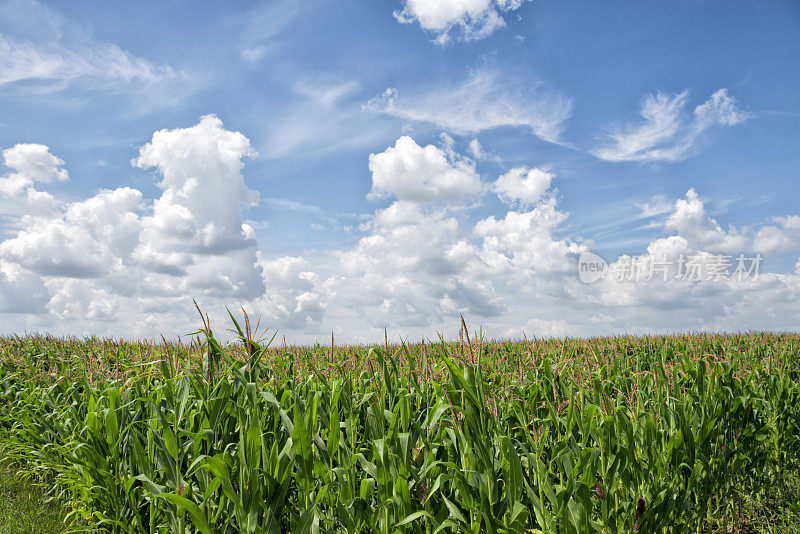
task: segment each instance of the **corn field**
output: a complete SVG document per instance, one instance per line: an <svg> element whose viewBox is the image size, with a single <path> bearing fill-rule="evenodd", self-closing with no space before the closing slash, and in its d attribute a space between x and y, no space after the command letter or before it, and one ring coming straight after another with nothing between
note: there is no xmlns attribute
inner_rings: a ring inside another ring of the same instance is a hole
<svg viewBox="0 0 800 534"><path fill-rule="evenodd" d="M800 336L789 334L693 335L551 340L487 341L463 327L461 341L370 346L280 347L257 338L245 316L241 327L231 315L238 343L222 347L206 322L190 343L146 343L33 336L0 339L0 456L33 480L48 481L51 497L67 504L69 529L82 532L157 533L513 533L734 532L743 504L770 491L781 491L800 468ZM790 511L775 509L776 518Z"/></svg>

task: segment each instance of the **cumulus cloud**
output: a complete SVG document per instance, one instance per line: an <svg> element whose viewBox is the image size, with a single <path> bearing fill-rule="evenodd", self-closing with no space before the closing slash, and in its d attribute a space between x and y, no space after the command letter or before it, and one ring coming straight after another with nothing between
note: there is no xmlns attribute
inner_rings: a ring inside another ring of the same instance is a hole
<svg viewBox="0 0 800 534"><path fill-rule="evenodd" d="M466 311L487 316L495 316L503 309L489 282L481 279L480 273L485 270L476 247L464 238L458 221L442 210L426 208L415 203L406 201L397 201L375 214L368 234L360 239L356 247L340 254L341 274L335 281L335 291L338 302L343 303L376 326L388 323L421 326L428 321L435 322L445 316L450 317Z"/></svg>
<svg viewBox="0 0 800 534"><path fill-rule="evenodd" d="M486 217L474 223L459 218L453 206L433 206L411 201L395 201L375 214L356 247L341 254L336 274L325 284L330 298L326 313L346 324L368 331L387 324L406 332L429 334L456 321L459 313L483 324L488 331L510 336L529 335L559 336L629 332L661 332L679 329L719 329L788 327L787 317L800 317L795 298L800 291L800 274L750 271L726 278L720 275L720 262L727 262L730 273L739 268L738 252L746 253L744 268L748 269L758 247L760 230L774 227L790 236L797 219L793 216L773 219L768 225L724 229L708 213L694 190L674 201L660 224L666 236L654 239L641 254L623 255L610 263L608 275L596 284L580 283L576 258L593 247L589 241L559 237L568 215L559 209L555 196L549 189L529 196L531 205L514 204L504 215ZM527 169L513 175L515 187L531 170ZM702 281L690 281L685 274L696 269ZM628 273L639 273L636 281ZM501 195L495 185L490 190Z"/></svg>
<svg viewBox="0 0 800 534"><path fill-rule="evenodd" d="M43 277L104 279L101 284L136 287L141 294L177 295L183 293L256 297L264 293L264 283L256 260L253 230L243 222L242 211L258 202L258 194L245 187L242 171L244 157L252 154L249 141L241 133L225 130L220 120L213 116L204 116L196 126L157 131L131 163L141 168L154 168L160 177L161 196L147 204L140 191L127 187L102 191L83 201L64 203L56 213L23 216L17 222L18 232L0 244L0 257ZM58 175L60 161L42 147L35 150L16 150L11 161L13 168L37 175L40 182ZM73 284L62 290L72 294L77 286Z"/></svg>
<svg viewBox="0 0 800 534"><path fill-rule="evenodd" d="M799 273L777 273L768 271L759 252L800 250L797 229L798 219L794 216L776 218L769 224L725 229L708 214L704 204L694 189L690 189L684 198L676 199L662 225L671 235L654 239L643 254L623 254L608 265L608 275L595 284L581 288L586 302L596 305L597 310L606 309L603 316L629 330L634 326L640 331L666 331L672 329L719 329L788 328L785 317L798 317L800 310L792 302L800 288Z"/></svg>
<svg viewBox="0 0 800 534"><path fill-rule="evenodd" d="M558 210L555 198L550 196L528 211L508 211L504 218L499 219L491 216L477 222L474 228L474 233L482 238L482 255L495 274L506 274L525 283L537 281L537 277L554 273L571 272L576 264L570 260L586 248L578 243L556 238L554 234L558 227L567 220L567 214Z"/></svg>
<svg viewBox="0 0 800 534"><path fill-rule="evenodd" d="M553 175L549 171L521 166L512 169L499 177L493 185L493 189L503 201L510 205L519 204L526 206L532 205L540 199L549 188Z"/></svg>
<svg viewBox="0 0 800 534"><path fill-rule="evenodd" d="M2 151L5 166L14 171L8 175L0 179L0 192L10 196L18 195L27 188L33 186L35 182L48 183L54 180L68 180L68 172L61 167L65 161L50 154L47 146L39 144L18 144Z"/></svg>
<svg viewBox="0 0 800 534"><path fill-rule="evenodd" d="M242 216L258 199L245 183L244 164L252 150L246 136L226 129L216 117L206 115L194 126L157 131L131 161L137 168L152 169L161 194L151 199L131 187L100 191L80 201L57 200L53 212L12 215L9 236L0 242L0 309L9 328L57 327L62 332L111 332L132 336L185 331L193 322L191 297L221 318L225 307L244 307L265 325L285 331L290 340L311 340L323 331L337 330L337 341L375 340L384 325L408 335L443 333L464 314L472 326L480 322L491 335L555 336L692 329L783 327L800 318L800 267L789 273L762 272L757 276L727 279L713 277L720 254L729 255L734 268L738 253L800 251L800 216L790 215L743 227L722 227L693 188L674 201L661 200L643 207L658 234L645 248L610 260L608 276L592 284L581 283L577 270L577 257L593 248L591 242L566 232L569 215L560 207L554 187L555 172L526 164L510 169L492 182L480 175L473 161L458 153L452 139L444 135L441 146L422 146L405 136L367 160L373 183L369 196L383 203L353 232L359 232L356 242L343 248L294 256L270 256L258 249L253 229ZM61 160L46 148L16 148L4 155L8 173L4 197L66 178ZM708 280L697 282L682 280L679 271L690 256ZM266 199L271 207L320 214L317 208L279 199ZM625 272L648 273L655 260L670 263L647 280L631 281ZM490 194L499 213L475 215L483 199Z"/></svg>
<svg viewBox="0 0 800 534"><path fill-rule="evenodd" d="M84 278L98 277L123 268L124 259L134 246L139 230L139 219L136 210L141 200L141 192L130 188L122 188L112 191L106 190L85 201L68 204L62 214L55 216L24 216L20 222L21 228L14 237L0 243L0 258L20 265L39 275Z"/></svg>
<svg viewBox="0 0 800 534"><path fill-rule="evenodd" d="M242 158L254 155L248 139L242 133L225 130L220 120L212 115L206 115L193 127L157 131L149 142L140 148L138 157L132 160L133 165L143 169L156 168L163 179L157 184L162 191L162 196L153 203L153 215L144 220L144 242L155 243L164 251L181 251L205 254L221 254L227 251L254 246L254 242L246 238L241 213L242 209L258 204L259 194L245 186L241 171L244 165Z"/></svg>
<svg viewBox="0 0 800 534"><path fill-rule="evenodd" d="M403 9L394 12L395 18L402 23L418 22L421 28L435 36L434 42L443 46L454 38L466 41L477 40L487 37L506 24L502 14L518 9L526 0L405 0Z"/></svg>
<svg viewBox="0 0 800 534"><path fill-rule="evenodd" d="M47 282L53 294L48 306L51 313L59 319L68 320L78 317L94 322L109 322L117 320L119 316L119 310L123 299L107 288L99 286L90 280L71 279L51 280Z"/></svg>
<svg viewBox="0 0 800 534"><path fill-rule="evenodd" d="M562 338L568 336L571 330L569 323L565 320L561 319L550 320L533 318L526 322L522 329L512 328L505 332L506 337L520 338L523 333L529 338Z"/></svg>
<svg viewBox="0 0 800 534"><path fill-rule="evenodd" d="M771 224L765 224L758 229L754 239L753 250L769 254L780 253L800 249L800 216L793 215L791 216L774 217Z"/></svg>
<svg viewBox="0 0 800 534"><path fill-rule="evenodd" d="M36 183L49 183L53 181L68 181L68 172L61 167L65 162L50 153L47 146L39 144L18 144L2 151L4 165L12 171L4 176L0 176L0 204L6 214L52 212L58 207L58 203L52 195L35 187Z"/></svg>
<svg viewBox="0 0 800 534"><path fill-rule="evenodd" d="M220 120L212 115L206 115L194 127L155 131L151 141L140 148L139 155L130 162L140 168L155 168L162 179L157 183L163 194L153 202L151 214L142 218L142 227L138 244L131 254L132 259L151 272L150 282L161 291L178 292L186 291L254 298L263 294L265 286L256 259L256 245L253 228L243 222L242 211L258 203L259 194L246 187L242 173L244 157L253 155L249 140L241 133L226 130ZM179 284L160 275L179 276Z"/></svg>
<svg viewBox="0 0 800 534"><path fill-rule="evenodd" d="M481 181L472 162L453 151L452 140L444 136L444 148L432 146L420 147L411 137L403 136L383 153L370 155L369 164L373 182L371 198L391 197L395 200L388 206L378 210L362 228L365 234L354 248L340 252L334 274L327 284L333 301L361 317L367 317L371 326L393 323L419 327L467 311L485 316L498 316L504 309L488 278L488 267L481 258L479 248L471 242L469 228L463 229L454 212L460 209L465 198L481 192Z"/></svg>
<svg viewBox="0 0 800 534"><path fill-rule="evenodd" d="M729 96L727 89L723 88L714 92L707 101L695 107L691 114L686 112L689 96L688 90L675 94L659 93L647 96L642 103L641 114L644 122L611 128L605 135L602 144L592 151L595 156L608 161L673 162L684 160L694 154L700 149L707 131L716 126L732 126L743 122L749 118L750 114L740 109L733 97Z"/></svg>
<svg viewBox="0 0 800 534"><path fill-rule="evenodd" d="M659 198L656 202L657 206L646 203L643 207L643 217L666 215L663 220L651 223L651 227L661 227L683 241L688 250L702 250L724 254L734 254L745 252L776 254L800 249L800 216L795 215L778 217L774 217L768 222L753 224L739 228L732 226L724 228L709 214L704 202L694 188L690 188L684 198L677 199L671 204Z"/></svg>
<svg viewBox="0 0 800 534"><path fill-rule="evenodd" d="M416 93L402 94L395 88L389 88L381 95L371 100L363 106L364 110L381 113L415 122L430 123L456 134L465 135L502 127L526 128L543 140L557 142L563 130L565 121L571 116L572 103L570 99L545 88L540 81L525 81L513 76L505 75L495 70L486 68L472 72L465 80L436 87L429 87Z"/></svg>
<svg viewBox="0 0 800 534"><path fill-rule="evenodd" d="M474 222L459 220L463 203L430 204L426 199L440 195L436 191L419 194L431 173L423 166L402 161L402 173L397 173L396 147L406 145L415 156L412 161L422 160L421 149L411 138L402 138L384 153L393 157L370 159L374 191L390 189L395 201L376 212L370 222L361 227L365 233L354 248L340 253L340 274L330 279L331 301L369 319L371 325L402 324L408 327L439 325L463 313L487 319L499 318L514 300L508 293L531 295L537 291L549 293L558 280L572 274L573 256L584 248L554 235L568 216L557 209L555 198L547 193L551 177L536 169L521 168L507 176L493 189L508 199L512 198L520 211L509 211L501 219L491 216ZM445 149L427 147L446 172L445 161L462 159L445 139ZM383 187L389 170L391 176L416 194L408 194L406 189ZM477 191L480 177L474 176L470 182Z"/></svg>
<svg viewBox="0 0 800 534"><path fill-rule="evenodd" d="M744 251L748 246L748 239L734 228L725 230L712 218L707 215L704 204L694 189L690 189L687 193L685 199L678 199L675 203L674 208L666 221L665 229L676 232L687 240L695 248L728 253Z"/></svg>
<svg viewBox="0 0 800 534"><path fill-rule="evenodd" d="M732 257L696 248L680 235L653 240L643 255L622 255L609 265L609 274L599 282L584 288L585 301L609 318L609 323L616 323L616 330L661 332L678 329L705 330L727 330L765 328L788 328L783 317L796 316L800 312L792 301L800 288L800 278L795 273L781 274L767 272L761 263L753 269L754 253Z"/></svg>
<svg viewBox="0 0 800 534"><path fill-rule="evenodd" d="M402 201L426 202L461 201L467 196L477 194L481 189L481 182L473 162L447 152L433 145L421 147L410 136L403 136L397 140L394 147L389 147L384 152L369 155L369 168L372 173L372 190L368 197L375 198L390 196Z"/></svg>
<svg viewBox="0 0 800 534"><path fill-rule="evenodd" d="M279 284L268 289L276 294L299 290L296 280L287 288L278 285L288 281L280 277L267 278L257 257L254 230L243 221L242 213L258 201L258 194L244 185L243 159L253 153L248 139L239 133L227 130L215 116L205 116L193 127L157 131L132 162L137 167L156 170L161 196L147 201L139 190L127 187L102 191L82 201L60 202L53 213L25 214L14 218L12 235L0 243L1 285L18 284L32 295L30 306L45 306L58 319L113 321L122 310L154 310L153 298L167 302L202 296L251 300L266 296L266 282ZM19 145L5 152L6 165L15 172L4 179L14 184L13 193L32 184L67 178L60 159L50 154L47 147ZM293 314L312 319L320 315L304 290L296 296L303 304L292 307L283 319L288 324L295 320ZM3 308L17 304L15 292L7 291ZM306 272L294 277L309 278Z"/></svg>
<svg viewBox="0 0 800 534"><path fill-rule="evenodd" d="M50 299L50 295L41 278L28 272L16 265L0 260L0 313L17 314L39 314L46 311L46 304Z"/></svg>
<svg viewBox="0 0 800 534"><path fill-rule="evenodd" d="M261 257L259 263L267 289L263 297L254 303L255 308L261 312L268 325L277 324L289 329L301 330L318 324L322 318L326 307L324 290L321 286L320 276L312 270L308 260L300 257L287 256L272 259Z"/></svg>

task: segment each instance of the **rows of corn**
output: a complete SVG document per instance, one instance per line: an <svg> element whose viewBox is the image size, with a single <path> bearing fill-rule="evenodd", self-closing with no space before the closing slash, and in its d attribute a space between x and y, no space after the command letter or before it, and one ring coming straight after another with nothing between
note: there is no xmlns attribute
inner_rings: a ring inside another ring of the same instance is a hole
<svg viewBox="0 0 800 534"><path fill-rule="evenodd" d="M64 501L72 512L66 522L76 530L147 533L459 532L470 533L543 532L553 533L710 532L733 528L743 502L781 487L798 472L800 453L800 335L760 334L487 342L462 330L461 341L358 347L269 347L236 323L237 345L220 346L207 324L190 343L131 343L94 339L59 339L37 336L0 339L0 456L27 475L50 483L52 497Z"/></svg>

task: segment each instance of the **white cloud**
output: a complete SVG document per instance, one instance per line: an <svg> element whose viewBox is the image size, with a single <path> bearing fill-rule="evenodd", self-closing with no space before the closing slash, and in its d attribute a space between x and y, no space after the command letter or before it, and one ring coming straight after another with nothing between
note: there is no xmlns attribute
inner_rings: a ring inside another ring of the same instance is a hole
<svg viewBox="0 0 800 534"><path fill-rule="evenodd" d="M328 75L320 75L310 79L298 80L294 82L293 88L296 93L310 97L321 105L326 108L331 108L343 98L360 88L360 83L354 80L341 80L335 77Z"/></svg>
<svg viewBox="0 0 800 534"><path fill-rule="evenodd" d="M567 219L550 190L552 175L537 168L519 167L490 189L512 206L503 216L490 216L473 223L464 220L458 205L430 205L409 200L397 201L376 212L371 222L361 227L365 233L356 247L340 254L341 266L332 268L333 275L324 285L329 294L326 320L335 320L339 331L351 328L366 339L375 339L382 324L413 336L442 330L464 313L471 321L480 321L486 330L501 335L530 334L552 336L630 332L654 332L679 329L726 329L789 324L781 317L800 317L800 311L792 299L800 290L800 275L762 272L759 277L693 283L676 278L679 258L692 256L704 274L712 273L719 253L731 254L734 265L739 251L752 256L759 246L759 229L775 227L789 237L800 219L794 217L776 218L768 225L723 229L707 212L695 190L669 204L659 198L657 207L648 206L648 217L664 216L659 223L665 235L653 240L641 256L624 256L610 264L614 274L633 261L644 274L653 258L672 261L666 282L657 272L651 281L629 282L609 276L595 284L582 284L577 277L577 256L591 248L591 241L558 237Z"/></svg>
<svg viewBox="0 0 800 534"><path fill-rule="evenodd" d="M673 210L674 203L670 202L662 195L658 195L653 197L650 201L639 204L636 205L641 211L637 218L642 219L646 219L669 213Z"/></svg>
<svg viewBox="0 0 800 534"><path fill-rule="evenodd" d="M74 279L50 280L48 284L53 294L48 306L50 311L59 319L68 320L78 317L87 319L93 322L100 321L104 322L115 321L118 317L121 299L105 288L99 287L90 281Z"/></svg>
<svg viewBox="0 0 800 534"><path fill-rule="evenodd" d="M140 148L139 155L131 164L143 169L155 167L163 178L158 184L163 194L154 203L152 216L144 219L144 242L155 243L165 251L192 252L202 254L221 254L229 251L253 246L254 242L244 237L241 209L257 205L259 197L258 192L247 189L241 172L243 167L242 158L254 155L248 139L240 133L225 130L220 120L212 115L206 115L194 127L155 131L152 141Z"/></svg>
<svg viewBox="0 0 800 534"><path fill-rule="evenodd" d="M207 114L194 127L155 131L151 141L140 148L139 156L130 163L141 168L156 168L162 179L157 183L163 194L153 202L151 215L142 218L142 227L138 245L132 253L132 259L154 273L183 276L177 288L174 282L154 276L152 282L163 291L191 290L214 294L230 294L242 297L256 297L264 292L264 284L256 264L254 230L244 222L241 211L257 204L259 195L245 186L242 173L244 157L253 155L249 141L242 133L225 130L219 118Z"/></svg>
<svg viewBox="0 0 800 534"><path fill-rule="evenodd" d="M519 204L526 206L532 205L540 199L549 188L553 175L550 171L521 166L512 169L499 177L493 185L493 189L503 201L510 205Z"/></svg>
<svg viewBox="0 0 800 534"><path fill-rule="evenodd" d="M6 18L6 24L2 25L18 35L11 35L0 27L0 87L24 83L28 90L34 89L38 92L53 92L62 90L74 84L79 84L115 90L137 90L165 80L180 78L183 74L166 65L157 65L120 48L115 44L93 40L89 32L78 27L39 2L6 2L0 10Z"/></svg>
<svg viewBox="0 0 800 534"><path fill-rule="evenodd" d="M481 181L472 162L461 157L450 155L447 151L432 145L421 147L411 137L403 136L397 140L394 147L389 147L384 152L369 155L369 168L372 173L373 186L368 198L378 198L390 196L402 201L427 202L459 202L467 196L477 194L481 189Z"/></svg>
<svg viewBox="0 0 800 534"><path fill-rule="evenodd" d="M89 42L70 49L59 43L43 46L27 41L0 35L0 86L26 81L47 82L49 90L60 90L76 80L99 85L105 88L110 88L152 83L167 78L175 78L179 74L166 66L156 66L144 59L136 57L113 44Z"/></svg>
<svg viewBox="0 0 800 534"><path fill-rule="evenodd" d="M265 58L279 51L281 44L280 38L285 32L294 28L298 18L305 14L307 9L313 9L308 0L275 0L268 3L261 3L252 9L247 11L242 20L242 28L240 36L239 55L242 61L251 65L255 65L259 63Z"/></svg>
<svg viewBox="0 0 800 534"><path fill-rule="evenodd" d="M153 307L152 298L168 302L207 295L218 298L252 299L265 295L265 280L257 258L253 227L243 222L242 211L256 203L259 196L244 185L242 159L252 153L249 141L239 133L225 130L217 117L205 116L193 127L157 131L131 163L142 168L155 168L160 177L161 196L151 201L144 200L141 191L127 187L102 191L84 201L60 202L53 213L17 216L13 221L14 233L0 244L0 263L3 267L2 283L22 283L34 295L43 295L51 313L59 319L113 321L122 313L134 314ZM6 160L14 170L26 173L25 184L59 178L61 161L44 148L16 150ZM34 292L36 279L46 291Z"/></svg>
<svg viewBox="0 0 800 534"><path fill-rule="evenodd" d="M629 331L635 326L639 331L667 331L673 329L729 330L763 328L778 329L790 327L785 318L800 316L800 311L792 301L800 288L800 277L795 273L780 274L767 271L762 261L754 271L748 272L759 252L795 250L800 249L795 226L800 226L800 219L795 216L774 218L775 225L749 226L742 229L731 227L726 230L707 214L704 204L694 189L689 189L685 198L676 200L662 225L671 235L653 240L642 255L623 255L609 264L609 273L603 280L584 288L585 300L598 310L606 308L605 316ZM718 276L720 265L729 276ZM734 274L739 267L744 269L741 275Z"/></svg>
<svg viewBox="0 0 800 534"><path fill-rule="evenodd" d="M539 338L562 338L568 336L571 330L569 323L562 319L550 320L546 320L534 318L529 320L521 329L515 328L509 329L504 335L504 337L515 338L519 338L524 333L528 339Z"/></svg>
<svg viewBox="0 0 800 534"><path fill-rule="evenodd" d="M19 194L23 189L33 186L35 182L48 183L54 180L68 180L68 172L60 167L64 164L64 161L50 154L47 146L39 144L18 144L2 151L5 166L15 171L7 176L0 179L0 192L13 196Z"/></svg>
<svg viewBox="0 0 800 534"><path fill-rule="evenodd" d="M769 254L773 254L793 250L800 249L800 216L793 216L777 217L773 218L774 225L765 225L760 228L754 238L753 250Z"/></svg>
<svg viewBox="0 0 800 534"><path fill-rule="evenodd" d="M306 160L310 154L316 155L368 146L374 146L376 139L390 138L388 121L378 121L363 112L358 93L361 83L357 80L350 79L329 73L321 72L313 75L297 74L289 85L295 97L275 111L267 126L264 144L258 148L262 155L269 158L298 157Z"/></svg>
<svg viewBox="0 0 800 534"><path fill-rule="evenodd" d="M284 211L291 211L321 215L324 212L317 206L305 204L287 199L277 198L268 198L270 197L261 199L261 203L267 205L271 208Z"/></svg>
<svg viewBox="0 0 800 534"><path fill-rule="evenodd" d="M483 159L486 155L480 143L477 138L471 140L468 146L469 151L472 156L477 160Z"/></svg>
<svg viewBox="0 0 800 534"><path fill-rule="evenodd" d="M530 211L510 211L499 220L491 216L475 223L458 221L464 204L454 201L465 196L460 193L451 204L432 204L425 201L438 195L437 191L420 194L425 177L431 175L426 166L402 164L403 173L391 173L390 188L383 173L395 166L370 159L374 190L390 190L397 201L376 212L372 220L361 228L366 233L354 248L340 253L341 273L330 280L331 295L329 312L335 316L344 314L342 307L361 318L367 317L372 328L384 324L401 324L408 328L438 327L462 313L490 320L503 316L518 296L550 291L570 271L571 256L583 249L574 243L553 236L567 215L558 211L553 196L545 196L546 186L534 197L534 190L549 182L549 177L539 176L537 170L530 179L537 183L536 187L526 182L519 186L519 194ZM407 145L417 162L421 148L409 138L401 138L396 145L382 154L393 154L399 146ZM446 156L453 160L462 159L444 139L446 146L443 150L428 147L440 163ZM411 189L412 193L394 186L397 182ZM480 179L476 176L471 181L476 189ZM509 186L510 194L517 194L517 187Z"/></svg>
<svg viewBox="0 0 800 534"><path fill-rule="evenodd" d="M41 278L15 265L0 260L0 313L17 314L39 314L45 311L45 306L50 299L50 295Z"/></svg>
<svg viewBox="0 0 800 534"><path fill-rule="evenodd" d="M309 261L299 257L284 257L269 259L261 257L259 263L263 271L263 276L267 289L265 295L254 302L254 309L258 311L269 324L279 324L285 328L300 330L316 325L322 318L326 308L324 292L320 287L320 277L310 269Z"/></svg>
<svg viewBox="0 0 800 534"><path fill-rule="evenodd" d="M685 199L679 199L675 202L674 209L666 221L665 228L670 231L676 231L690 243L694 248L726 253L741 252L747 249L749 243L747 238L734 228L725 231L717 222L706 214L704 204L694 189L690 189L687 193Z"/></svg>
<svg viewBox="0 0 800 534"><path fill-rule="evenodd" d="M610 161L665 162L681 161L696 153L700 149L707 131L716 126L731 126L743 122L749 118L750 114L739 109L734 98L728 95L728 90L723 88L718 90L705 102L697 106L690 116L686 111L689 95L688 91L670 95L660 92L654 95L648 95L642 103L641 115L645 119L643 123L613 128L605 135L605 142L592 151L599 158Z"/></svg>
<svg viewBox="0 0 800 534"><path fill-rule="evenodd" d="M429 123L457 134L466 135L502 127L516 127L529 129L538 137L546 141L557 142L563 130L565 121L570 117L572 104L570 99L544 88L540 81L527 81L489 69L482 69L473 72L463 81L432 88L425 88L417 93L403 96L396 88L389 88L381 96L374 98L362 107L366 110L390 115L405 120Z"/></svg>
<svg viewBox="0 0 800 534"><path fill-rule="evenodd" d="M25 216L19 222L21 228L14 237L0 243L0 258L20 265L41 276L58 276L80 278L99 277L121 269L123 260L133 247L139 231L139 218L136 211L141 201L141 192L128 188L123 188L111 191L103 191L86 201L68 204L61 215Z"/></svg>
<svg viewBox="0 0 800 534"><path fill-rule="evenodd" d="M800 267L789 273L762 272L758 278L693 283L677 279L674 260L666 281L627 282L609 277L590 285L579 282L576 258L593 244L564 232L568 216L558 205L553 172L520 164L486 187L472 161L456 152L451 137L442 137L442 146L421 146L406 136L371 158L372 192L387 200L361 225L355 245L297 256L271 257L258 249L252 224L244 221L243 212L257 200L245 183L244 160L252 152L247 137L226 129L216 117L206 116L192 127L158 131L133 160L135 166L154 169L161 192L154 200L129 187L101 191L79 202L55 198L54 212L10 215L10 236L0 243L0 308L6 329L50 329L57 333L111 333L130 336L189 332L194 324L192 297L219 320L217 332L226 324L224 305L233 310L243 306L264 325L283 330L290 340L314 341L316 336L335 329L338 341L376 340L385 324L395 333L414 336L454 332L461 313L475 329L480 322L489 336L605 334L683 329L790 328L800 317ZM644 271L653 257L672 259L695 254L707 269L717 253L772 251L800 251L800 216L776 217L762 224L725 228L711 216L697 192L693 189L671 202L660 198L643 208L659 233L644 250L611 261L612 273L632 262ZM11 174L25 172L23 189L59 181L64 163L46 148L15 148L6 159ZM481 195L494 194L508 205L497 214L475 216ZM269 207L318 213L318 208L280 199L266 199Z"/></svg>
<svg viewBox="0 0 800 534"><path fill-rule="evenodd" d="M502 220L491 216L477 222L474 229L475 234L482 238L482 255L487 264L491 265L495 273L509 275L513 278L523 279L529 282L535 281L538 276L571 271L575 264L569 258L585 250L585 246L566 240L561 240L554 237L555 230L567 219L567 215L557 209L555 198L550 196L542 200L529 211L508 211Z"/></svg>
<svg viewBox="0 0 800 534"><path fill-rule="evenodd" d="M369 157L373 183L371 196L391 196L397 199L387 207L376 211L371 220L361 226L365 234L354 248L338 253L339 261L326 285L330 294L329 302L336 303L336 309L330 310L334 317L361 318L360 329L390 324L414 327L431 326L466 311L486 317L498 316L504 309L492 286L488 267L480 257L480 250L471 242L469 228L465 233L455 215L462 207L460 201L481 191L481 183L472 163L453 151L450 138L444 137L444 149L432 146L420 147L411 137L402 137L384 152Z"/></svg>
<svg viewBox="0 0 800 534"><path fill-rule="evenodd" d="M476 248L462 236L458 221L443 211L424 207L409 201L398 201L376 213L367 235L361 239L355 248L341 254L341 274L333 281L336 301L375 325L390 323L421 326L427 322L435 322L445 316L455 316L466 310L486 316L494 316L501 312L502 308L492 290L491 283L478 277L480 271L485 271Z"/></svg>
<svg viewBox="0 0 800 534"><path fill-rule="evenodd" d="M37 190L35 186L36 182L46 184L54 180L61 181L68 180L68 172L62 168L64 161L49 153L48 147L38 144L18 144L2 151L5 166L13 171L4 176L0 176L0 204L6 214L52 212L57 209L58 203L52 195L44 191Z"/></svg>
<svg viewBox="0 0 800 534"><path fill-rule="evenodd" d="M402 23L418 22L421 28L433 34L437 44L443 45L451 41L454 35L459 39L466 41L477 40L487 37L506 24L503 18L503 13L518 9L525 0L405 0L403 9L394 12L395 18Z"/></svg>
<svg viewBox="0 0 800 534"><path fill-rule="evenodd" d="M791 295L800 289L800 278L794 275L783 275L764 272L763 264L756 274L716 278L714 267L729 261L725 268L732 273L738 266L738 260L695 248L679 235L655 240L648 246L646 254L637 256L624 255L609 265L609 274L601 281L587 288L586 301L600 306L622 328L655 331L665 331L677 329L706 330L722 329L727 330L762 328L786 328L779 315L785 313L790 316L800 312L791 302ZM624 278L633 272L638 272L638 279L631 281ZM776 316L773 311L784 310Z"/></svg>
<svg viewBox="0 0 800 534"><path fill-rule="evenodd" d="M749 252L776 254L800 249L800 216L775 217L768 223L750 225L740 228L730 226L726 229L708 214L705 204L696 191L692 188L687 191L685 198L681 198L670 204L661 198L655 200L653 204L644 204L642 217L652 217L665 214L668 216L662 221L653 221L650 226L654 228L661 227L665 230L673 233L685 243L686 250L701 250L725 254L735 254Z"/></svg>
<svg viewBox="0 0 800 534"><path fill-rule="evenodd" d="M722 88L713 93L711 97L704 103L696 107L694 111L694 117L699 128L704 129L717 124L728 126L736 125L748 119L751 115L747 112L743 111L737 107L736 100L728 95L728 89Z"/></svg>

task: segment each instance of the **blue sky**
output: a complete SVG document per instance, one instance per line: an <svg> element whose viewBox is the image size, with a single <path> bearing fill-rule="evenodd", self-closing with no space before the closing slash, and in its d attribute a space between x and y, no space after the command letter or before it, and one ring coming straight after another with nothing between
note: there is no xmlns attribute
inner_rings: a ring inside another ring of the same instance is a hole
<svg viewBox="0 0 800 534"><path fill-rule="evenodd" d="M298 343L325 338L333 330L345 341L367 341L382 336L383 325L412 338L457 330L460 313L493 336L580 335L682 330L794 329L798 318L800 219L797 208L800 160L800 5L791 1L568 2L511 0L445 0L351 1L281 0L223 5L183 2L104 6L92 1L51 4L24 1L0 2L0 184L0 307L5 333L40 330L62 333L138 336L178 335L194 327L192 297L221 321L225 306L246 308ZM759 276L746 280L685 280L671 271L668 281L616 279L625 266L662 256L675 266L680 258L736 257L762 255ZM577 275L581 254L592 251L609 263L608 275L597 283L583 284Z"/></svg>

